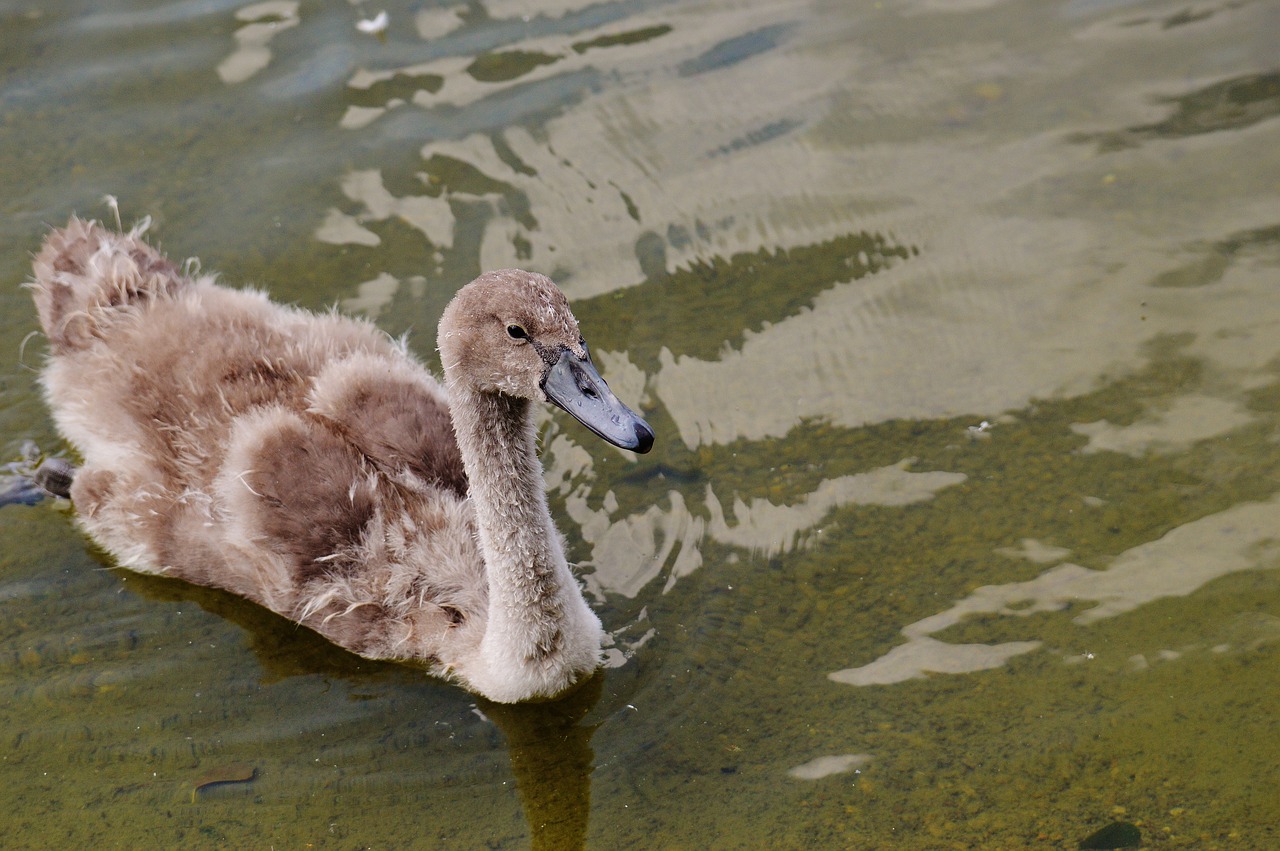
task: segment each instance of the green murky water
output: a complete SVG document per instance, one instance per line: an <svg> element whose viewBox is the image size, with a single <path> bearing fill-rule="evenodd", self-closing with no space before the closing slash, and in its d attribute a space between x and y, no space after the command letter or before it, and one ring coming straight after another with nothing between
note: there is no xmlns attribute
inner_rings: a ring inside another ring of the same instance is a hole
<svg viewBox="0 0 1280 851"><path fill-rule="evenodd" d="M368 314L431 360L435 320L453 292L483 268L523 264L563 283L609 382L659 429L659 447L639 461L596 444L575 425L549 417L543 440L554 511L615 644L603 674L564 702L538 707L491 707L407 668L363 662L234 597L113 569L54 504L0 508L0 784L6 847L547 848L1069 848L1114 821L1136 826L1146 847L1271 848L1280 840L1274 773L1280 752L1280 172L1280 9L1271 3L1005 2L537 2L0 3L0 318L2 450L17 459L24 440L59 449L34 378L44 350L23 281L45 228L74 212L109 217L101 197L115 194L127 219L150 215L164 249L294 302ZM355 26L386 8L382 39Z"/></svg>

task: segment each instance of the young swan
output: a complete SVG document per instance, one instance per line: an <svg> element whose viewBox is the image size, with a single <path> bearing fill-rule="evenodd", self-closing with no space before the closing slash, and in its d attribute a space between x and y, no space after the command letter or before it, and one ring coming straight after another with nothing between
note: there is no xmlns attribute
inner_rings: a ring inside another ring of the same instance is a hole
<svg viewBox="0 0 1280 851"><path fill-rule="evenodd" d="M230 590L315 630L335 643L368 658L418 660L499 703L554 696L597 668L603 632L571 573L547 506L532 417L532 401L556 403L607 441L639 453L650 450L654 437L648 425L614 396L595 370L564 295L546 277L514 269L485 274L461 290L445 311L438 332L446 383L444 388L412 356L369 323L335 315L317 315L274 304L261 293L218 287L210 277L190 278L134 233L120 234L76 218L50 234L35 261L34 297L52 353L42 379L57 426L85 459L69 487L81 524L126 567Z"/></svg>

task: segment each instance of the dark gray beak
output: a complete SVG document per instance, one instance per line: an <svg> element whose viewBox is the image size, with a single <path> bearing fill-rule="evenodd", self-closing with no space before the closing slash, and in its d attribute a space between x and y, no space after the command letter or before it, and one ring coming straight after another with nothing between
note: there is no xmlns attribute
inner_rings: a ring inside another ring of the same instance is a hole
<svg viewBox="0 0 1280 851"><path fill-rule="evenodd" d="M545 373L541 386L549 401L562 408L603 439L616 446L640 453L647 453L652 447L655 435L649 425L615 396L595 368L588 356L580 358L567 348L562 348L559 359Z"/></svg>

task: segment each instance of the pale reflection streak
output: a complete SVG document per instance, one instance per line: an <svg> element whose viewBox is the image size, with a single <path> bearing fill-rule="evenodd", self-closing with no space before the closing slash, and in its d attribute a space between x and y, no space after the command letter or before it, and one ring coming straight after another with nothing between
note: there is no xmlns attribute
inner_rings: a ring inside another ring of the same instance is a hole
<svg viewBox="0 0 1280 851"><path fill-rule="evenodd" d="M464 107L517 83L523 85L594 65L594 58L572 49L573 45L596 33L576 33L572 36L555 36L521 41L520 52L540 55L549 61L521 73L515 81L484 81L467 72L477 57L467 55L442 57L425 62L386 70L359 69L348 81L349 88L358 91L368 90L376 84L402 77L409 78L427 76L442 80L441 89L434 91L425 87L417 89L408 98L396 97L379 106L349 106L338 124L344 129L357 130L372 124L388 112L410 104L423 108L439 106ZM417 17L418 31L424 40L442 37L462 22L452 9L441 14ZM636 26L635 19L628 19L628 26Z"/></svg>
<svg viewBox="0 0 1280 851"><path fill-rule="evenodd" d="M455 221L446 199L428 195L394 196L384 185L380 171L369 169L349 172L340 182L343 195L363 205L364 211L357 217L348 216L335 209L331 209L317 234L317 239L335 244L351 243L377 245L381 239L362 225L368 222L398 218L421 232L437 248L451 247Z"/></svg>
<svg viewBox="0 0 1280 851"><path fill-rule="evenodd" d="M847 505L901 506L929 500L941 489L966 481L963 473L937 472L908 472L915 459L907 458L895 464L864 473L825 480L813 493L804 496L791 505L780 506L759 497L748 503L736 498L733 505L734 526L728 525L721 503L709 485L706 492L706 503L711 515L709 535L720 542L759 552L769 556L788 551L796 547L803 534L814 527L835 508Z"/></svg>
<svg viewBox="0 0 1280 851"><path fill-rule="evenodd" d="M531 4L525 0L485 0L484 7L491 17L499 19L509 19L522 18L528 21ZM536 5L537 15L544 17L562 17L566 14L584 9L600 1L598 0L540 0Z"/></svg>
<svg viewBox="0 0 1280 851"><path fill-rule="evenodd" d="M571 519L580 526L583 537L592 547L591 565L596 569L587 579L588 588L598 595L615 593L634 598L667 567L669 571L665 591L674 585L677 580L702 566L702 557L698 546L703 537L706 522L690 512L681 493L672 489L665 497L670 507L665 509L656 503L641 513L619 518L612 517L609 509L610 495L606 494L603 507L596 510L590 509L587 499L590 490L584 485L575 490L565 501Z"/></svg>
<svg viewBox="0 0 1280 851"><path fill-rule="evenodd" d="M787 774L793 778L805 780L814 780L833 775L860 769L871 761L872 757L866 754L842 754L818 757L788 770Z"/></svg>
<svg viewBox="0 0 1280 851"><path fill-rule="evenodd" d="M1069 549L1049 545L1034 539L1026 538L1020 542L1020 547L1001 547L994 550L995 554L1017 559L1023 559L1040 564L1059 563L1065 560L1071 553Z"/></svg>
<svg viewBox="0 0 1280 851"><path fill-rule="evenodd" d="M723 506L710 485L706 488L703 506L692 512L682 493L673 489L666 494L665 508L657 501L642 513L615 517L616 503L610 492L604 495L600 509L590 507L591 485L587 481L568 491L565 504L570 518L580 527L583 539L593 547L590 563L596 568L586 581L596 595L611 593L633 598L666 570L663 594L702 564L700 545L705 538L740 549L771 556L806 546L816 533L815 528L832 510L849 505L901 506L930 500L938 491L965 481L964 474L944 472L908 472L912 458L866 473L830 479L789 505L777 505L760 497L748 503L734 498L732 526L727 520ZM567 464L568 439L561 436L552 444L550 478L564 488L567 480L561 472Z"/></svg>
<svg viewBox="0 0 1280 851"><path fill-rule="evenodd" d="M301 22L298 13L300 3L295 0L267 0L242 7L234 15L238 21L244 22L235 33L236 50L218 65L217 72L223 83L232 84L244 82L268 66L271 60L270 41L283 30L296 26Z"/></svg>
<svg viewBox="0 0 1280 851"><path fill-rule="evenodd" d="M342 309L349 313L361 314L370 319L376 319L391 302L401 287L401 280L384 271L373 279L357 284L357 295L342 300L341 305ZM417 274L406 279L409 285L411 298L420 299L426 291L427 279Z"/></svg>
<svg viewBox="0 0 1280 851"><path fill-rule="evenodd" d="M455 6L430 8L422 9L415 13L414 24L417 35L425 41L442 38L460 26L462 22L461 16L466 10L466 4L460 4Z"/></svg>
<svg viewBox="0 0 1280 851"><path fill-rule="evenodd" d="M1040 612L1059 611L1074 603L1096 603L1073 618L1079 626L1125 613L1158 599L1190 595L1212 580L1235 572L1280 567L1280 496L1264 502L1245 503L1175 528L1161 538L1122 552L1106 570L1094 570L1070 563L1060 564L1030 581L981 587L947 610L907 626L901 631L907 641L868 664L831 673L831 680L857 686L895 683L936 673L965 673L997 667L1012 657L1040 648L1042 642L1036 640L993 644L950 644L931 637L971 616L984 614L1021 617Z"/></svg>
<svg viewBox="0 0 1280 851"><path fill-rule="evenodd" d="M381 173L376 170L351 171L341 180L341 190L349 198L364 207L357 216L331 207L315 233L316 240L335 245L358 245L373 247L381 244L381 238L366 227L366 223L399 219L422 233L437 249L432 258L438 263L442 251L452 244L454 220L446 200L428 195L396 197L385 188ZM373 279L359 284L357 295L343 300L342 305L345 310L375 318L394 297L400 286L400 281L385 271ZM419 298L426 290L426 278L414 275L408 281L412 288L412 297Z"/></svg>
<svg viewBox="0 0 1280 851"><path fill-rule="evenodd" d="M372 247L381 244L381 237L364 227L358 218L331 207L315 234L316 239L321 242L337 245L361 245Z"/></svg>
<svg viewBox="0 0 1280 851"><path fill-rule="evenodd" d="M1165 410L1150 415L1142 421L1131 426L1119 427L1104 420L1092 423L1071 425L1072 430L1089 438L1089 442L1081 451L1085 453L1112 451L1139 457L1149 453L1168 453L1180 451L1193 442L1221 436L1248 423L1252 418L1240 402L1189 393L1174 399Z"/></svg>

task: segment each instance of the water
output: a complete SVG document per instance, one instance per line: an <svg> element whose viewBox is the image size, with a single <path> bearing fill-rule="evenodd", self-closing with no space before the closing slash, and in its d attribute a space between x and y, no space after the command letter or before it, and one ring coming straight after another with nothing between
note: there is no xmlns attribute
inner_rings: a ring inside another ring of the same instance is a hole
<svg viewBox="0 0 1280 851"><path fill-rule="evenodd" d="M1280 9L1275 4L822 2L258 3L188 0L171 3L0 3L0 277L4 461L18 461L25 440L60 449L34 379L44 351L23 281L44 230L73 212L110 218L103 195L116 195L126 222L149 215L164 250L294 303L370 315L431 362L435 321L453 292L482 269L516 264L554 275L569 294L607 379L659 430L654 454L635 460L549 414L543 438L554 512L614 642L603 675L566 701L541 707L494 708L407 668L363 662L234 597L114 569L54 503L0 509L0 783L7 847L980 848L1069 848L1112 821L1137 825L1147 846L1268 848L1277 843L1280 465ZM254 780L196 787L250 765ZM385 8L383 39L355 27Z"/></svg>

